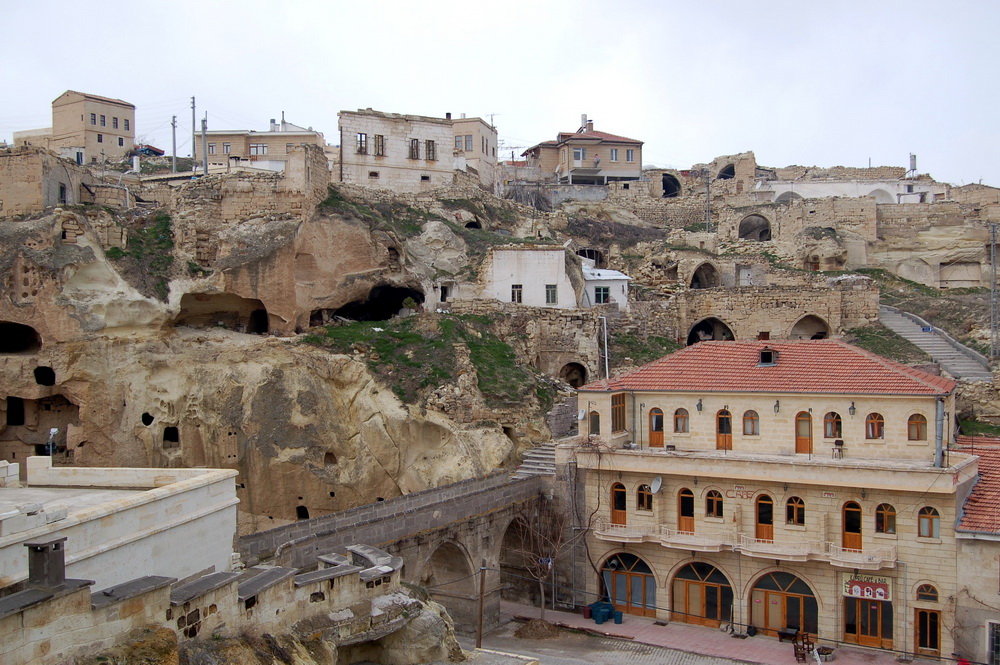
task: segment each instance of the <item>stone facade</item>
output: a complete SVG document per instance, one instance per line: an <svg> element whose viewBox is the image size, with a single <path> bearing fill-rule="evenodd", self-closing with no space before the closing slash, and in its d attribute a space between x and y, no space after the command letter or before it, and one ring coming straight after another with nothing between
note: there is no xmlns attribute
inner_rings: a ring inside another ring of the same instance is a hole
<svg viewBox="0 0 1000 665"><path fill-rule="evenodd" d="M478 176L481 186L491 193L495 192L498 178L497 167L497 151L498 141L496 128L480 118L467 118L453 119L454 149L456 160L456 169L461 170L469 170ZM464 160L465 168L460 167L459 160Z"/></svg>
<svg viewBox="0 0 1000 665"><path fill-rule="evenodd" d="M272 162L282 167L289 160L294 148L306 145L314 145L322 150L327 146L322 133L286 122L283 117L280 123L271 119L269 131L258 132L253 130L213 130L206 133L209 166L227 166L231 164L243 162L260 166ZM194 148L194 160L202 161L203 142L199 133Z"/></svg>
<svg viewBox="0 0 1000 665"><path fill-rule="evenodd" d="M0 219L39 213L54 206L75 204L94 201L99 195L93 186L95 181L85 169L58 157L46 149L27 146L15 148L0 149Z"/></svg>
<svg viewBox="0 0 1000 665"><path fill-rule="evenodd" d="M455 165L453 122L449 119L387 113L363 109L356 112L344 111L339 112L340 146L339 181L365 187L387 189L400 192L419 192L452 184Z"/></svg>
<svg viewBox="0 0 1000 665"><path fill-rule="evenodd" d="M72 91L68 91L52 102L52 128L40 130L30 130L14 133L15 146L32 145L47 148L80 164L96 163L100 160L118 160L133 149L135 136L135 106L125 101Z"/></svg>
<svg viewBox="0 0 1000 665"><path fill-rule="evenodd" d="M595 130L593 121L582 115L580 128L573 132L560 132L555 141L547 141L528 148L524 153L529 167L538 167L545 179L565 184L581 184L606 185L611 182L639 180L642 176L642 142L637 140Z"/></svg>

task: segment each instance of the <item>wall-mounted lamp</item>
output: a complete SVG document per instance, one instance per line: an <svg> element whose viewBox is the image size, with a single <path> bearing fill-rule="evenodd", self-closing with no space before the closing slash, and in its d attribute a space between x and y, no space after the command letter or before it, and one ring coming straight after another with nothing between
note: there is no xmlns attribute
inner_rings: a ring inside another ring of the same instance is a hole
<svg viewBox="0 0 1000 665"><path fill-rule="evenodd" d="M867 493L866 489L862 488L861 492L861 496L862 500L865 500L867 497Z"/></svg>
<svg viewBox="0 0 1000 665"><path fill-rule="evenodd" d="M784 483L783 488L785 492L787 492L789 487L787 483Z"/></svg>
<svg viewBox="0 0 1000 665"><path fill-rule="evenodd" d="M702 412L703 408L703 404L701 399L699 399L696 405L696 408L699 413Z"/></svg>
<svg viewBox="0 0 1000 665"><path fill-rule="evenodd" d="M693 477L693 483L696 487L698 484L698 479L697 477Z"/></svg>
<svg viewBox="0 0 1000 665"><path fill-rule="evenodd" d="M780 409L780 401L776 400L773 407L774 411L777 415Z"/></svg>
<svg viewBox="0 0 1000 665"><path fill-rule="evenodd" d="M856 413L856 409L855 404L852 400L850 407L848 409L849 414L853 417Z"/></svg>

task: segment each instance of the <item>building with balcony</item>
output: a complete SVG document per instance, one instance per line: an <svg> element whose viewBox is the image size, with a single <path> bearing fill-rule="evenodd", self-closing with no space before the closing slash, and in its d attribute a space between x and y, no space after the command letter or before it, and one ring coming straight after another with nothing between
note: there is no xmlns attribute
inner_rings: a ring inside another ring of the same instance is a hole
<svg viewBox="0 0 1000 665"><path fill-rule="evenodd" d="M14 146L30 145L47 148L65 158L73 160L79 164L96 163L101 159L116 160L124 157L134 148L135 130L135 106L127 101L68 90L52 102L52 127L14 132Z"/></svg>
<svg viewBox="0 0 1000 665"><path fill-rule="evenodd" d="M522 155L526 157L528 170L537 167L545 179L552 179L561 184L581 184L606 185L610 182L639 180L642 176L642 141L623 137L594 129L594 122L583 115L581 119L581 126L574 132L560 132L555 141L545 141L527 149Z"/></svg>
<svg viewBox="0 0 1000 665"><path fill-rule="evenodd" d="M253 130L214 130L206 132L205 148L200 134L196 138L193 155L196 162L201 162L203 158L202 151L207 151L208 163L210 167L240 165L276 171L284 171L290 154L295 147L306 145L314 145L324 149L326 144L323 134L310 128L302 127L286 121L283 114L280 122L271 118L269 130L260 132Z"/></svg>
<svg viewBox="0 0 1000 665"><path fill-rule="evenodd" d="M740 633L751 627L770 636L802 632L822 640L935 656L954 652L954 597L958 590L956 521L979 474L977 456L952 449L955 381L904 366L836 340L698 343L624 375L580 387L581 439L573 451L587 511L596 517L587 544L600 575L590 578L587 591L609 594L612 602L626 612L717 627L731 623Z"/></svg>

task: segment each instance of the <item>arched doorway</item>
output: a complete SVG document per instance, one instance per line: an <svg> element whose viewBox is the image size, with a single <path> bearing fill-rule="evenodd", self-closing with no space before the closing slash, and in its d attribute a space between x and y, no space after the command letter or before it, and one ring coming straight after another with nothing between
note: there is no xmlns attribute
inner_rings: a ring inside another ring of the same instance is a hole
<svg viewBox="0 0 1000 665"><path fill-rule="evenodd" d="M716 443L717 450L732 450L732 415L730 411L724 409L717 412L717 422Z"/></svg>
<svg viewBox="0 0 1000 665"><path fill-rule="evenodd" d="M726 323L714 317L710 317L700 321L693 326L689 332L687 339L687 345L692 345L698 342L713 340L734 340L735 337L732 331Z"/></svg>
<svg viewBox="0 0 1000 665"><path fill-rule="evenodd" d="M617 525L625 525L627 520L627 494L626 489L622 483L618 482L612 485L611 490L611 523Z"/></svg>
<svg viewBox="0 0 1000 665"><path fill-rule="evenodd" d="M735 178L735 167L733 164L729 164L721 169L718 174L717 177L718 180L726 180Z"/></svg>
<svg viewBox="0 0 1000 665"><path fill-rule="evenodd" d="M649 446L659 448L664 447L664 418L662 409L653 407L649 413Z"/></svg>
<svg viewBox="0 0 1000 665"><path fill-rule="evenodd" d="M811 414L805 411L797 413L795 421L795 453L811 454L813 450L812 427L812 423Z"/></svg>
<svg viewBox="0 0 1000 665"><path fill-rule="evenodd" d="M636 555L628 553L619 553L607 558L601 569L602 579L607 596L617 611L643 616L656 616L656 582L649 565Z"/></svg>
<svg viewBox="0 0 1000 665"><path fill-rule="evenodd" d="M35 329L29 326L17 323L0 321L0 354L36 353L40 350L42 342L40 336Z"/></svg>
<svg viewBox="0 0 1000 665"><path fill-rule="evenodd" d="M878 204L893 204L897 202L891 194L885 190L881 189L875 189L866 196L873 197Z"/></svg>
<svg viewBox="0 0 1000 665"><path fill-rule="evenodd" d="M740 222L738 229L738 234L740 239L764 242L772 240L770 222L763 216L754 214L746 217Z"/></svg>
<svg viewBox="0 0 1000 665"><path fill-rule="evenodd" d="M582 364L571 362L562 367L559 374L560 379L567 383L574 388L578 388L587 383L587 370Z"/></svg>
<svg viewBox="0 0 1000 665"><path fill-rule="evenodd" d="M842 545L843 549L856 552L862 551L862 511L859 504L853 501L845 503L843 508L842 531Z"/></svg>
<svg viewBox="0 0 1000 665"><path fill-rule="evenodd" d="M755 584L751 593L750 604L751 624L768 635L775 636L779 630L790 629L816 635L818 631L818 604L812 589L800 578L790 573L777 571L763 575Z"/></svg>
<svg viewBox="0 0 1000 665"><path fill-rule="evenodd" d="M704 625L717 628L724 621L728 622L732 620L733 591L727 577L713 566L703 562L692 562L680 569L676 575L672 584L672 597L671 618L688 623Z"/></svg>
<svg viewBox="0 0 1000 665"><path fill-rule="evenodd" d="M831 333L828 325L824 320L817 316L813 315L806 315L800 319L793 325L789 334L789 339L827 339Z"/></svg>
<svg viewBox="0 0 1000 665"><path fill-rule="evenodd" d="M522 517L515 517L505 531L499 555L499 566L504 583L501 587L501 597L505 600L538 604L539 594L538 584L529 571L528 561L531 554L529 526Z"/></svg>
<svg viewBox="0 0 1000 665"><path fill-rule="evenodd" d="M756 540L766 542L773 542L774 523L774 506L772 497L766 494L762 494L756 498L755 507L755 536Z"/></svg>
<svg viewBox="0 0 1000 665"><path fill-rule="evenodd" d="M678 197L681 192L681 186L677 178L670 174L666 173L662 175L662 180L663 198L671 198Z"/></svg>
<svg viewBox="0 0 1000 665"><path fill-rule="evenodd" d="M688 488L682 488L678 494L678 531L684 533L693 534L695 529L694 518L694 493Z"/></svg>
<svg viewBox="0 0 1000 665"><path fill-rule="evenodd" d="M721 286L721 277L717 268L709 262L704 262L694 272L690 284L690 289L700 289L713 288Z"/></svg>
<svg viewBox="0 0 1000 665"><path fill-rule="evenodd" d="M428 588L433 599L447 608L457 624L474 625L476 616L474 599L477 593L475 572L465 551L453 542L445 542L438 547L428 560L423 569L420 581L422 586Z"/></svg>

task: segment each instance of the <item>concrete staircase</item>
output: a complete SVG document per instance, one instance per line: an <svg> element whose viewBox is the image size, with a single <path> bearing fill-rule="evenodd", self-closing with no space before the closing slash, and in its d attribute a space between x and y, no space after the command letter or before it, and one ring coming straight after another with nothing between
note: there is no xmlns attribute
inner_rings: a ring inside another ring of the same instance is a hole
<svg viewBox="0 0 1000 665"><path fill-rule="evenodd" d="M555 476L555 445L552 443L546 443L538 446L526 452L523 457L522 462L513 474L512 478L517 479L535 476Z"/></svg>
<svg viewBox="0 0 1000 665"><path fill-rule="evenodd" d="M886 327L908 340L927 353L952 376L960 380L992 382L993 376L985 357L957 342L939 329L932 326L915 315L884 305L880 305L880 320Z"/></svg>

